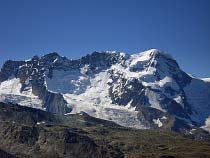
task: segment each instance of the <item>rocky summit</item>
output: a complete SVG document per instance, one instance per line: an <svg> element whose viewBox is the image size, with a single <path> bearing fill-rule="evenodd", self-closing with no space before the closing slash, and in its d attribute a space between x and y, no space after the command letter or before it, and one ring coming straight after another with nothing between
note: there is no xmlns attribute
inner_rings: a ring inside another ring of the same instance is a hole
<svg viewBox="0 0 210 158"><path fill-rule="evenodd" d="M132 127L140 129L166 129L181 132L192 137L198 137L195 133L199 134L199 139L205 139L204 132L209 130L210 123L209 115L210 117L210 80L197 78L184 72L173 57L166 53L156 49L146 51L130 55L122 52L110 51L98 52L94 52L77 60L71 60L56 53L51 53L40 57L35 55L31 60L21 61L15 61L9 60L5 62L0 72L0 101L7 103L13 103L25 106L36 108L50 112L64 115L73 114L84 112L93 117L111 121L126 127Z"/></svg>

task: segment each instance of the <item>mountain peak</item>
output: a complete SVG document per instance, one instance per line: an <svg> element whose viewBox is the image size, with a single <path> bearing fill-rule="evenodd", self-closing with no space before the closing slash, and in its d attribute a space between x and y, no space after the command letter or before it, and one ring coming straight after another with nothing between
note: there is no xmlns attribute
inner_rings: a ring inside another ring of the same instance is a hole
<svg viewBox="0 0 210 158"><path fill-rule="evenodd" d="M147 56L156 57L154 58L158 57L162 57L168 59L173 59L174 60L172 56L164 51L157 49L152 49L139 53L141 54L145 54L143 55Z"/></svg>
<svg viewBox="0 0 210 158"><path fill-rule="evenodd" d="M129 70L137 72L144 71L148 76L148 72L153 75L157 69L158 71L159 69L160 73L166 73L168 76L168 73L174 72L177 70L179 70L179 67L176 61L168 54L160 50L156 49L151 49L146 51L134 54L131 55L129 61L128 59L128 64L131 69ZM172 70L173 68L173 72ZM165 76L164 74L163 76Z"/></svg>

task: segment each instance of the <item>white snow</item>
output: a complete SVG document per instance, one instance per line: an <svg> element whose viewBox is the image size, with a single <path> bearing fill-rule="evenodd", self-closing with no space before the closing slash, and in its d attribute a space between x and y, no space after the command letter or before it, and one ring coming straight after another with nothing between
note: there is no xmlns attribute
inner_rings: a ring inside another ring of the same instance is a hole
<svg viewBox="0 0 210 158"><path fill-rule="evenodd" d="M85 91L89 82L89 77L81 73L80 71L76 70L65 71L61 70L57 70L53 71L53 78L46 78L46 85L49 90L54 92L63 93L68 93L79 94Z"/></svg>
<svg viewBox="0 0 210 158"><path fill-rule="evenodd" d="M31 61L31 59L30 59L26 60L24 61L27 62Z"/></svg>
<svg viewBox="0 0 210 158"><path fill-rule="evenodd" d="M1 91L0 92L2 92L10 94L19 94L20 92L21 87L21 83L20 83L19 79L15 78L8 80L1 83L0 82L0 87Z"/></svg>
<svg viewBox="0 0 210 158"><path fill-rule="evenodd" d="M86 65L80 69L82 70L80 72L85 75L89 68L89 65L88 64L84 64Z"/></svg>
<svg viewBox="0 0 210 158"><path fill-rule="evenodd" d="M177 95L178 96L174 97L174 101L175 101L179 104L184 108L184 104L183 99L181 96Z"/></svg>
<svg viewBox="0 0 210 158"><path fill-rule="evenodd" d="M130 60L129 59L131 68L133 66L137 66L142 67L145 61L149 61L151 58L152 53L151 55L152 51L153 50L148 50L150 51L147 51L131 55Z"/></svg>
<svg viewBox="0 0 210 158"><path fill-rule="evenodd" d="M164 87L168 86L172 88L174 90L179 91L180 88L179 87L175 81L170 77L167 76L165 77L161 80L159 82L160 87Z"/></svg>
<svg viewBox="0 0 210 158"><path fill-rule="evenodd" d="M9 102L16 103L20 105L27 106L31 107L36 108L42 109L42 103L40 99L37 96L33 95L31 87L27 87L29 88L22 92L20 92L21 88L21 84L19 79L17 78L12 78L12 79L5 81L1 83L0 84L0 101L5 102Z"/></svg>
<svg viewBox="0 0 210 158"><path fill-rule="evenodd" d="M165 116L161 117L163 118L153 119L153 122L158 125L158 127L162 127L163 126L163 122L162 124L161 120L166 120L168 118Z"/></svg>
<svg viewBox="0 0 210 158"><path fill-rule="evenodd" d="M45 121L41 121L43 122L37 122L37 125L45 124Z"/></svg>
<svg viewBox="0 0 210 158"><path fill-rule="evenodd" d="M165 120L168 118L165 116L164 116L160 119Z"/></svg>
<svg viewBox="0 0 210 158"><path fill-rule="evenodd" d="M206 119L205 124L205 125L200 128L202 128L210 133L210 116Z"/></svg>
<svg viewBox="0 0 210 158"><path fill-rule="evenodd" d="M53 62L54 63L59 59L57 58L55 58Z"/></svg>
<svg viewBox="0 0 210 158"><path fill-rule="evenodd" d="M157 119L153 119L153 121L156 125L157 124L158 127L162 127L163 125L159 118Z"/></svg>
<svg viewBox="0 0 210 158"><path fill-rule="evenodd" d="M202 78L200 79L206 82L210 82L210 78Z"/></svg>
<svg viewBox="0 0 210 158"><path fill-rule="evenodd" d="M109 78L109 72L105 71L98 74L93 78L90 78L90 84L87 88L85 92L80 94L73 94L67 93L63 94L64 98L66 99L68 103L73 109L72 114L79 113L83 111L94 117L97 117L102 119L111 120L121 125L130 127L141 128L145 128L145 127L141 125L140 121L137 118L137 111L129 106L122 106L116 105L111 103L111 100L108 95L108 86L107 82Z"/></svg>
<svg viewBox="0 0 210 158"><path fill-rule="evenodd" d="M148 89L146 89L145 94L148 98L149 100L149 102L151 106L152 107L161 111L166 112L161 106L160 102L158 101L161 99L161 95L157 93L153 92L155 91L151 91Z"/></svg>

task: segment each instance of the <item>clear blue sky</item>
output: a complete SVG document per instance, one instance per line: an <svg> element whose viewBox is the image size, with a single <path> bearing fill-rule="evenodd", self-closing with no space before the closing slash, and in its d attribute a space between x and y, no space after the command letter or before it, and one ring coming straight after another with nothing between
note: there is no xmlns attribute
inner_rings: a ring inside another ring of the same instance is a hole
<svg viewBox="0 0 210 158"><path fill-rule="evenodd" d="M0 67L5 59L15 59L15 60L31 58L34 54L41 55L54 51L70 58L76 59L94 51L107 50L115 50L133 53L153 48L157 48L168 52L176 59L183 70L199 77L210 77L210 0L0 0Z"/></svg>

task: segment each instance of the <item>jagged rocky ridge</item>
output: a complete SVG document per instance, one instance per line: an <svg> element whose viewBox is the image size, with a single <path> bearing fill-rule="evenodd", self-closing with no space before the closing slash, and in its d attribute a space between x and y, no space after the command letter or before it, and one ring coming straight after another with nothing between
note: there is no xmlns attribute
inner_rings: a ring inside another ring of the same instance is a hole
<svg viewBox="0 0 210 158"><path fill-rule="evenodd" d="M68 113L76 113L83 111L92 116L113 121L121 125L126 126L140 128L165 128L172 129L177 131L194 130L201 126L208 129L208 118L210 114L210 81L195 78L182 71L176 61L170 55L158 50L153 49L144 52L131 55L119 52L95 52L80 59L76 60L71 60L60 56L56 53L51 53L41 57L35 56L30 60L24 61L6 61L0 72L0 100L6 102L11 102L42 109L50 112L63 114Z"/></svg>

